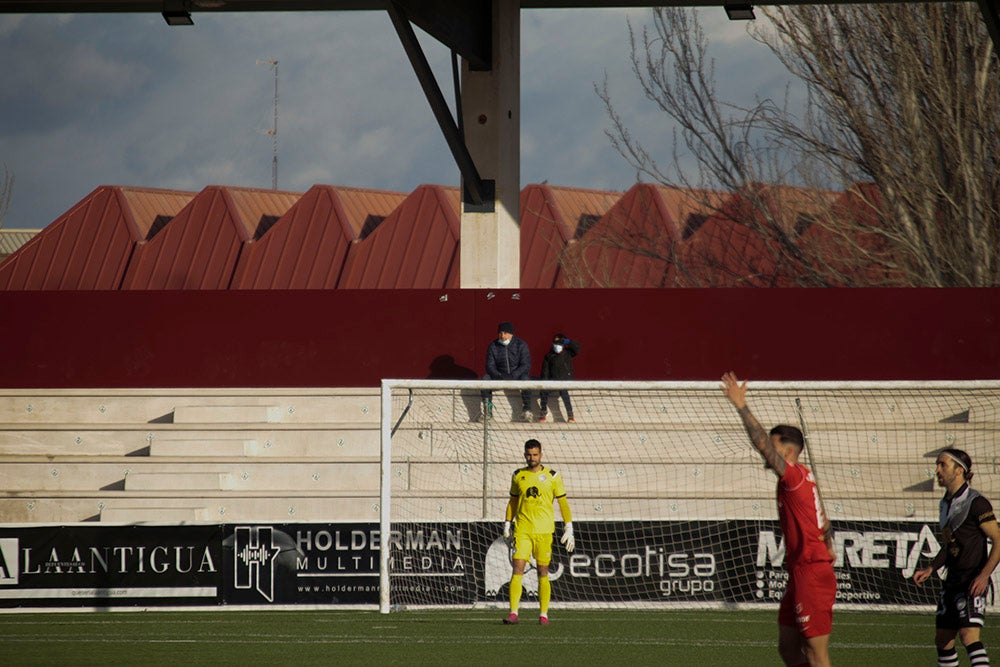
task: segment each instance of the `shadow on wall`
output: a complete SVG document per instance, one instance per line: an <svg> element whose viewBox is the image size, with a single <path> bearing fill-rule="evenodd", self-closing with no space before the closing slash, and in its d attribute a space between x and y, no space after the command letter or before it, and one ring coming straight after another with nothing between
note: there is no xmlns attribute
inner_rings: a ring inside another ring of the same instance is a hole
<svg viewBox="0 0 1000 667"><path fill-rule="evenodd" d="M430 362L428 379L465 380L477 380L480 376L473 370L455 363L455 358L451 355L439 355ZM481 410L481 398L478 391L472 392L463 392L462 399L470 421L478 420Z"/></svg>

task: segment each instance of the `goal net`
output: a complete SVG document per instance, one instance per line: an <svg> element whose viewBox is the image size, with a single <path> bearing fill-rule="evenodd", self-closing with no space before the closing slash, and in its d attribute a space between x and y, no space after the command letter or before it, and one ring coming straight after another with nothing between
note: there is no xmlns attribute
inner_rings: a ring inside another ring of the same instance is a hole
<svg viewBox="0 0 1000 667"><path fill-rule="evenodd" d="M512 472L524 465L523 442L534 437L542 443L543 463L562 474L573 516L576 550L568 555L556 539L550 573L553 605L603 607L775 605L788 585L783 565L784 549L775 501L776 478L750 444L739 417L715 382L511 382L384 380L382 387L382 433L381 534L381 611L403 606L448 605L506 606L512 562L501 532ZM800 427L806 436L805 462L812 467L835 534L838 607L859 606L874 610L929 609L936 603L937 577L918 588L910 577L939 551L938 502L943 492L935 483L935 458L943 447L964 448L973 459L973 486L996 504L1000 498L1000 383L750 383L748 404L766 429L781 422ZM537 572L530 565L524 579L524 607L537 597ZM531 392L531 421L522 419L522 391ZM570 424L560 390L568 392L575 420ZM539 422L541 393L548 393L547 420ZM484 390L492 391L491 414L483 416ZM556 506L557 534L563 529ZM987 604L998 607L992 592Z"/></svg>

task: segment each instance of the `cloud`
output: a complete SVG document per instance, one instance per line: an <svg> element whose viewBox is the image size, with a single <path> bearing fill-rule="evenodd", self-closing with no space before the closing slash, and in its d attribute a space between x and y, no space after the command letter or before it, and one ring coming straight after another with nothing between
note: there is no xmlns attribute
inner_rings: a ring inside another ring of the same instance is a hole
<svg viewBox="0 0 1000 667"><path fill-rule="evenodd" d="M168 28L157 14L0 16L0 60L6 64L0 98L6 112L0 130L0 156L17 178L6 227L40 227L48 224L100 184L123 184L198 190L211 184L271 187L274 73L258 59L279 60L278 144L280 188L302 191L317 183L408 191L423 183L458 184L458 171L387 15L383 12L195 13L195 26ZM623 114L637 132L655 144L669 147L670 127L642 96L630 70L626 18L641 24L649 10L526 10L522 12L521 114L522 183L542 181L578 187L626 189L636 177L602 135L608 123L592 85L608 76ZM778 86L780 67L766 64L766 50L724 19L721 9L711 14L723 44L718 61L735 63L718 71L719 88L747 96ZM450 52L424 34L420 38L446 99L453 103Z"/></svg>

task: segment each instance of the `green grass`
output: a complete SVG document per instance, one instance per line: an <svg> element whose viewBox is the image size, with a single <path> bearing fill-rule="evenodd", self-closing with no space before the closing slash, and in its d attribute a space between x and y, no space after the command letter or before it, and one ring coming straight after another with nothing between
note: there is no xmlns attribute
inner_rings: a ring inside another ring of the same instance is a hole
<svg viewBox="0 0 1000 667"><path fill-rule="evenodd" d="M776 651L776 611L589 611L552 609L552 626L540 628L532 609L523 609L521 625L502 626L503 611L406 611L383 616L373 611L261 611L90 613L0 613L0 665L240 665L246 667L262 665L432 665L436 667L488 665L612 665L747 666L780 664ZM907 666L935 663L932 615L837 612L832 640L832 658L834 665ZM983 640L1000 656L1000 647L991 647L988 627Z"/></svg>

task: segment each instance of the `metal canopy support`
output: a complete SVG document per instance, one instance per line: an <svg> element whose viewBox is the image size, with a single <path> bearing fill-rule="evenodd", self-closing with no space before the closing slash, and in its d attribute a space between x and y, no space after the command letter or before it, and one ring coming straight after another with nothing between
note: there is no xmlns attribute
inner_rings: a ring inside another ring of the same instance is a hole
<svg viewBox="0 0 1000 667"><path fill-rule="evenodd" d="M451 113L410 23L409 17L399 3L393 1L388 4L388 12L405 51L460 171L463 183L463 199L478 210L493 211L493 184L482 179L458 126Z"/></svg>
<svg viewBox="0 0 1000 667"><path fill-rule="evenodd" d="M479 14L480 5L489 5L489 0L389 0L402 5L411 16L414 23L442 42L450 45L476 67L487 62L489 50L478 31L469 32L469 26L483 27L471 18ZM247 12L384 10L386 0L177 0L188 12ZM108 13L163 12L165 0L0 0L0 13L60 13L93 12ZM676 0L672 2L661 0L521 0L522 9L639 7L674 6L707 7L727 5L730 0ZM996 50L1000 55L1000 22L996 0L977 0ZM796 5L839 4L844 0L821 2L817 0L780 0L774 4L792 6ZM895 3L904 0L868 0L868 4Z"/></svg>
<svg viewBox="0 0 1000 667"><path fill-rule="evenodd" d="M460 171L463 196L461 220L460 283L461 288L518 288L520 284L520 239L519 216L520 174L520 113L520 3L516 0L477 0L470 2L438 0L430 11L420 3L401 0L393 0L387 5L390 17ZM458 121L453 117L410 23L428 23L428 15L433 15L434 34L455 52L463 55L460 92L456 101Z"/></svg>
<svg viewBox="0 0 1000 667"><path fill-rule="evenodd" d="M490 70L492 61L491 6L490 0L392 0L402 11L408 20L467 60L474 70Z"/></svg>

